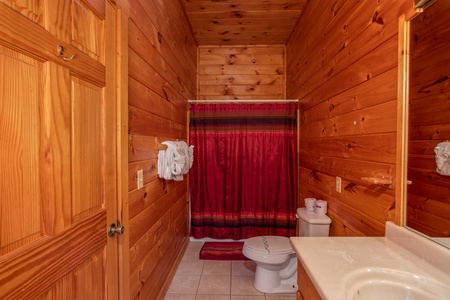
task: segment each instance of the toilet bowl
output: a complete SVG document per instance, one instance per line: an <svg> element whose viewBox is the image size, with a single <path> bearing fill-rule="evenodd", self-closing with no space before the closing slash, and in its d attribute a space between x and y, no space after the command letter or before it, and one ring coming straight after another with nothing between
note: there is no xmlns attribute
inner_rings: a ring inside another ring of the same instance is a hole
<svg viewBox="0 0 450 300"><path fill-rule="evenodd" d="M244 244L243 251L244 256L256 262L256 269L254 283L255 288L260 291L266 293L295 293L297 290L297 259L292 247L287 237L273 236L258 236L246 240Z"/></svg>
<svg viewBox="0 0 450 300"><path fill-rule="evenodd" d="M298 288L297 285L297 258L288 238L279 236L258 236L247 239L244 243L243 250L243 255L252 260L256 263L256 269L254 283L254 287L261 292L266 293L296 293ZM300 236L328 236L331 220L327 215L321 215L308 211L304 208L297 209L298 225L298 231Z"/></svg>

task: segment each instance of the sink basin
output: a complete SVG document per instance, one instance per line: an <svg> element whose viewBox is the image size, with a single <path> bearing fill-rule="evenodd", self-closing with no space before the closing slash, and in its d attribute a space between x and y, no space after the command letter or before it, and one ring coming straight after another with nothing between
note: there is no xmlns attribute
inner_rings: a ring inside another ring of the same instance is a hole
<svg viewBox="0 0 450 300"><path fill-rule="evenodd" d="M344 278L345 286L346 299L353 300L376 300L380 299L387 300L435 300L450 299L450 286L436 280L420 275L395 269L381 268L366 268L354 270Z"/></svg>

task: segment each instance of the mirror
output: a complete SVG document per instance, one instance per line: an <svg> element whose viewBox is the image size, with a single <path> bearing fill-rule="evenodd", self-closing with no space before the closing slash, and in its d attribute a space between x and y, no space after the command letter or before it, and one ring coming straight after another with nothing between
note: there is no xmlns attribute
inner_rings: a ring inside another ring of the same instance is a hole
<svg viewBox="0 0 450 300"><path fill-rule="evenodd" d="M404 17L405 30L398 35L404 38L403 52L399 54L400 60L399 69L403 68L404 79L400 83L404 98L402 110L403 114L401 131L403 143L399 149L403 156L402 168L401 196L406 200L403 205L403 224L408 227L450 248L450 68L450 0L422 0L417 3L418 7L412 17ZM447 162L447 149L449 157Z"/></svg>

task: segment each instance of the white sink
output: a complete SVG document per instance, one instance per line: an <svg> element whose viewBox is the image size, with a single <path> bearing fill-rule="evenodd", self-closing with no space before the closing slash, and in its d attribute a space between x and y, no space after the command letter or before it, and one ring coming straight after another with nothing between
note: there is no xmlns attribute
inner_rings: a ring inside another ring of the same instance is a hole
<svg viewBox="0 0 450 300"><path fill-rule="evenodd" d="M425 300L429 299L450 300L450 249L444 247L403 227L398 226L391 222L386 222L386 237L291 237L291 243L300 261L322 299L331 300Z"/></svg>
<svg viewBox="0 0 450 300"><path fill-rule="evenodd" d="M399 270L386 268L363 268L354 270L346 276L343 281L345 286L346 295L346 299L353 300L376 300L380 299L387 300L433 300L450 299L450 286L439 281L416 274Z"/></svg>

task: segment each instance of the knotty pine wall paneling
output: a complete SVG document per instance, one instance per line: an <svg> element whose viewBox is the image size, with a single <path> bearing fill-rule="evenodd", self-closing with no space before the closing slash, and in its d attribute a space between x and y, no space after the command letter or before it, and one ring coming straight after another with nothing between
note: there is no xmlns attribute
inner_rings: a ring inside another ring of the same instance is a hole
<svg viewBox="0 0 450 300"><path fill-rule="evenodd" d="M285 46L270 45L268 46L200 46L198 52L198 98L202 100L232 100L236 99L255 100L272 100L285 99Z"/></svg>
<svg viewBox="0 0 450 300"><path fill-rule="evenodd" d="M185 8L189 20L196 39L200 45L229 45L233 47L237 45L258 45L262 44L271 45L284 45L290 36L291 32L308 1L309 0L272 0L268 1L254 0L239 1L231 0L199 0L195 1L189 0L180 0Z"/></svg>
<svg viewBox="0 0 450 300"><path fill-rule="evenodd" d="M187 181L167 181L157 178L157 148L159 143L165 140L187 140L187 99L196 99L197 46L190 29L179 1L141 0L129 0L130 11L129 30L129 178L129 206L130 288L131 292L130 299L158 299L163 297L188 239L188 212ZM144 188L137 190L136 173L140 168L144 170Z"/></svg>
<svg viewBox="0 0 450 300"><path fill-rule="evenodd" d="M407 179L413 183L407 186L407 226L433 237L450 237L450 177L442 175L436 172L436 163L434 149L440 142L450 140L450 114L449 71L450 61L448 53L450 42L448 35L448 23L450 19L450 1L438 1L412 20L410 26L409 76L408 109L408 160Z"/></svg>
<svg viewBox="0 0 450 300"><path fill-rule="evenodd" d="M394 1L388 0L370 1L338 0L333 2L325 1L313 1L309 2L286 47L286 92L289 99L300 99L301 118L300 123L300 181L299 186L300 202L307 196L328 200L328 213L332 220L332 236L384 236L385 221L395 219L395 193L391 187L370 183L362 178L391 178L395 183L396 155L396 129L398 45L398 18L412 6L412 1ZM339 194L335 188L336 176L342 177L342 190Z"/></svg>

